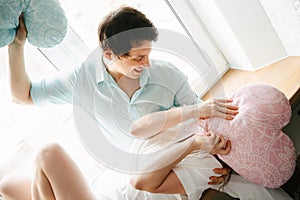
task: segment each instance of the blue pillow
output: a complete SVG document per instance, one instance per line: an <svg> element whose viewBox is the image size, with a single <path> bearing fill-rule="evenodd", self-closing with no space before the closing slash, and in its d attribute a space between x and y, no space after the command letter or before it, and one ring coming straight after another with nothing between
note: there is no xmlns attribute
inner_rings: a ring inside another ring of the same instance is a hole
<svg viewBox="0 0 300 200"><path fill-rule="evenodd" d="M64 11L60 5L59 0L0 0L0 47L6 46L13 41L16 33L16 29L19 23L18 19L23 11L25 24L28 32L27 34L28 42L37 47L47 48L52 47L60 43L64 38L66 34L67 30L67 20Z"/></svg>

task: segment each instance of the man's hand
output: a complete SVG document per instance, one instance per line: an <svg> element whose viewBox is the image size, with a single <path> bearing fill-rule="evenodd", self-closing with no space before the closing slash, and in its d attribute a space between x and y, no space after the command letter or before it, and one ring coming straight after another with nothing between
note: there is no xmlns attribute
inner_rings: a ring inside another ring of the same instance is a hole
<svg viewBox="0 0 300 200"><path fill-rule="evenodd" d="M23 15L22 13L19 17L19 25L17 29L16 35L14 40L11 44L22 46L25 44L27 35L27 31L24 21Z"/></svg>
<svg viewBox="0 0 300 200"><path fill-rule="evenodd" d="M237 106L233 105L232 104L233 100L229 99L217 99L219 100L214 100L205 102L198 104L198 106L197 115L198 115L200 119L206 119L212 117L218 117L223 118L228 120L232 120L239 112L238 111L239 108Z"/></svg>
<svg viewBox="0 0 300 200"><path fill-rule="evenodd" d="M219 136L219 140L215 145L210 151L211 154L215 155L217 154L221 155L225 155L229 154L229 153L231 149L231 144L230 140L227 140L227 141L221 136Z"/></svg>

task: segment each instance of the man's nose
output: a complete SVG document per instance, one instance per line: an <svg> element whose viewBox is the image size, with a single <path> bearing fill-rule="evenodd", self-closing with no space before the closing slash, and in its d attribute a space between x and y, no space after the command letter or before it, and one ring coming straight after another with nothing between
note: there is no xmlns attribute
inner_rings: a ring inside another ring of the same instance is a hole
<svg viewBox="0 0 300 200"><path fill-rule="evenodd" d="M141 64L142 66L146 67L150 67L149 57L147 56L145 56L142 61Z"/></svg>

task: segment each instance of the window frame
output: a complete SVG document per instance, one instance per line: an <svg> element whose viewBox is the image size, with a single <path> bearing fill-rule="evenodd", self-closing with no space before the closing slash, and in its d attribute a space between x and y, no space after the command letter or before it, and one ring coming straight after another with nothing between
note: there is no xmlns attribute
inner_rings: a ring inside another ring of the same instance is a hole
<svg viewBox="0 0 300 200"><path fill-rule="evenodd" d="M168 5L180 23L187 33L190 38L195 44L199 49L201 49L207 62L211 65L213 69L205 74L205 80L209 80L205 82L206 83L201 82L194 86L194 88L200 97L206 94L221 77L228 71L230 67L228 62L222 52L217 46L210 34L207 30L205 26L202 22L200 17L194 9L192 3L188 0L184 1L180 0L164 0ZM189 10L189 12L186 11Z"/></svg>

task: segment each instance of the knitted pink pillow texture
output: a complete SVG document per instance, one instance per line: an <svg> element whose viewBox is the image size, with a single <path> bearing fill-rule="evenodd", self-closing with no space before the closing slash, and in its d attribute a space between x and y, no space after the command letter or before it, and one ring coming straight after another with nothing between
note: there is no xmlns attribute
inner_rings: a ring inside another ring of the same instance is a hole
<svg viewBox="0 0 300 200"><path fill-rule="evenodd" d="M211 118L207 120L199 120L199 125L207 131L212 131L217 134L223 135L227 139L231 140L232 148L228 155L219 155L219 158L229 165L234 171L250 181L269 188L277 188L286 182L292 175L295 169L296 163L296 155L294 145L291 140L281 129L289 123L291 116L291 107L287 98L281 91L269 85L259 83L245 86L235 92L230 98L234 100L234 104L239 106L239 113L232 121L219 118Z"/></svg>

